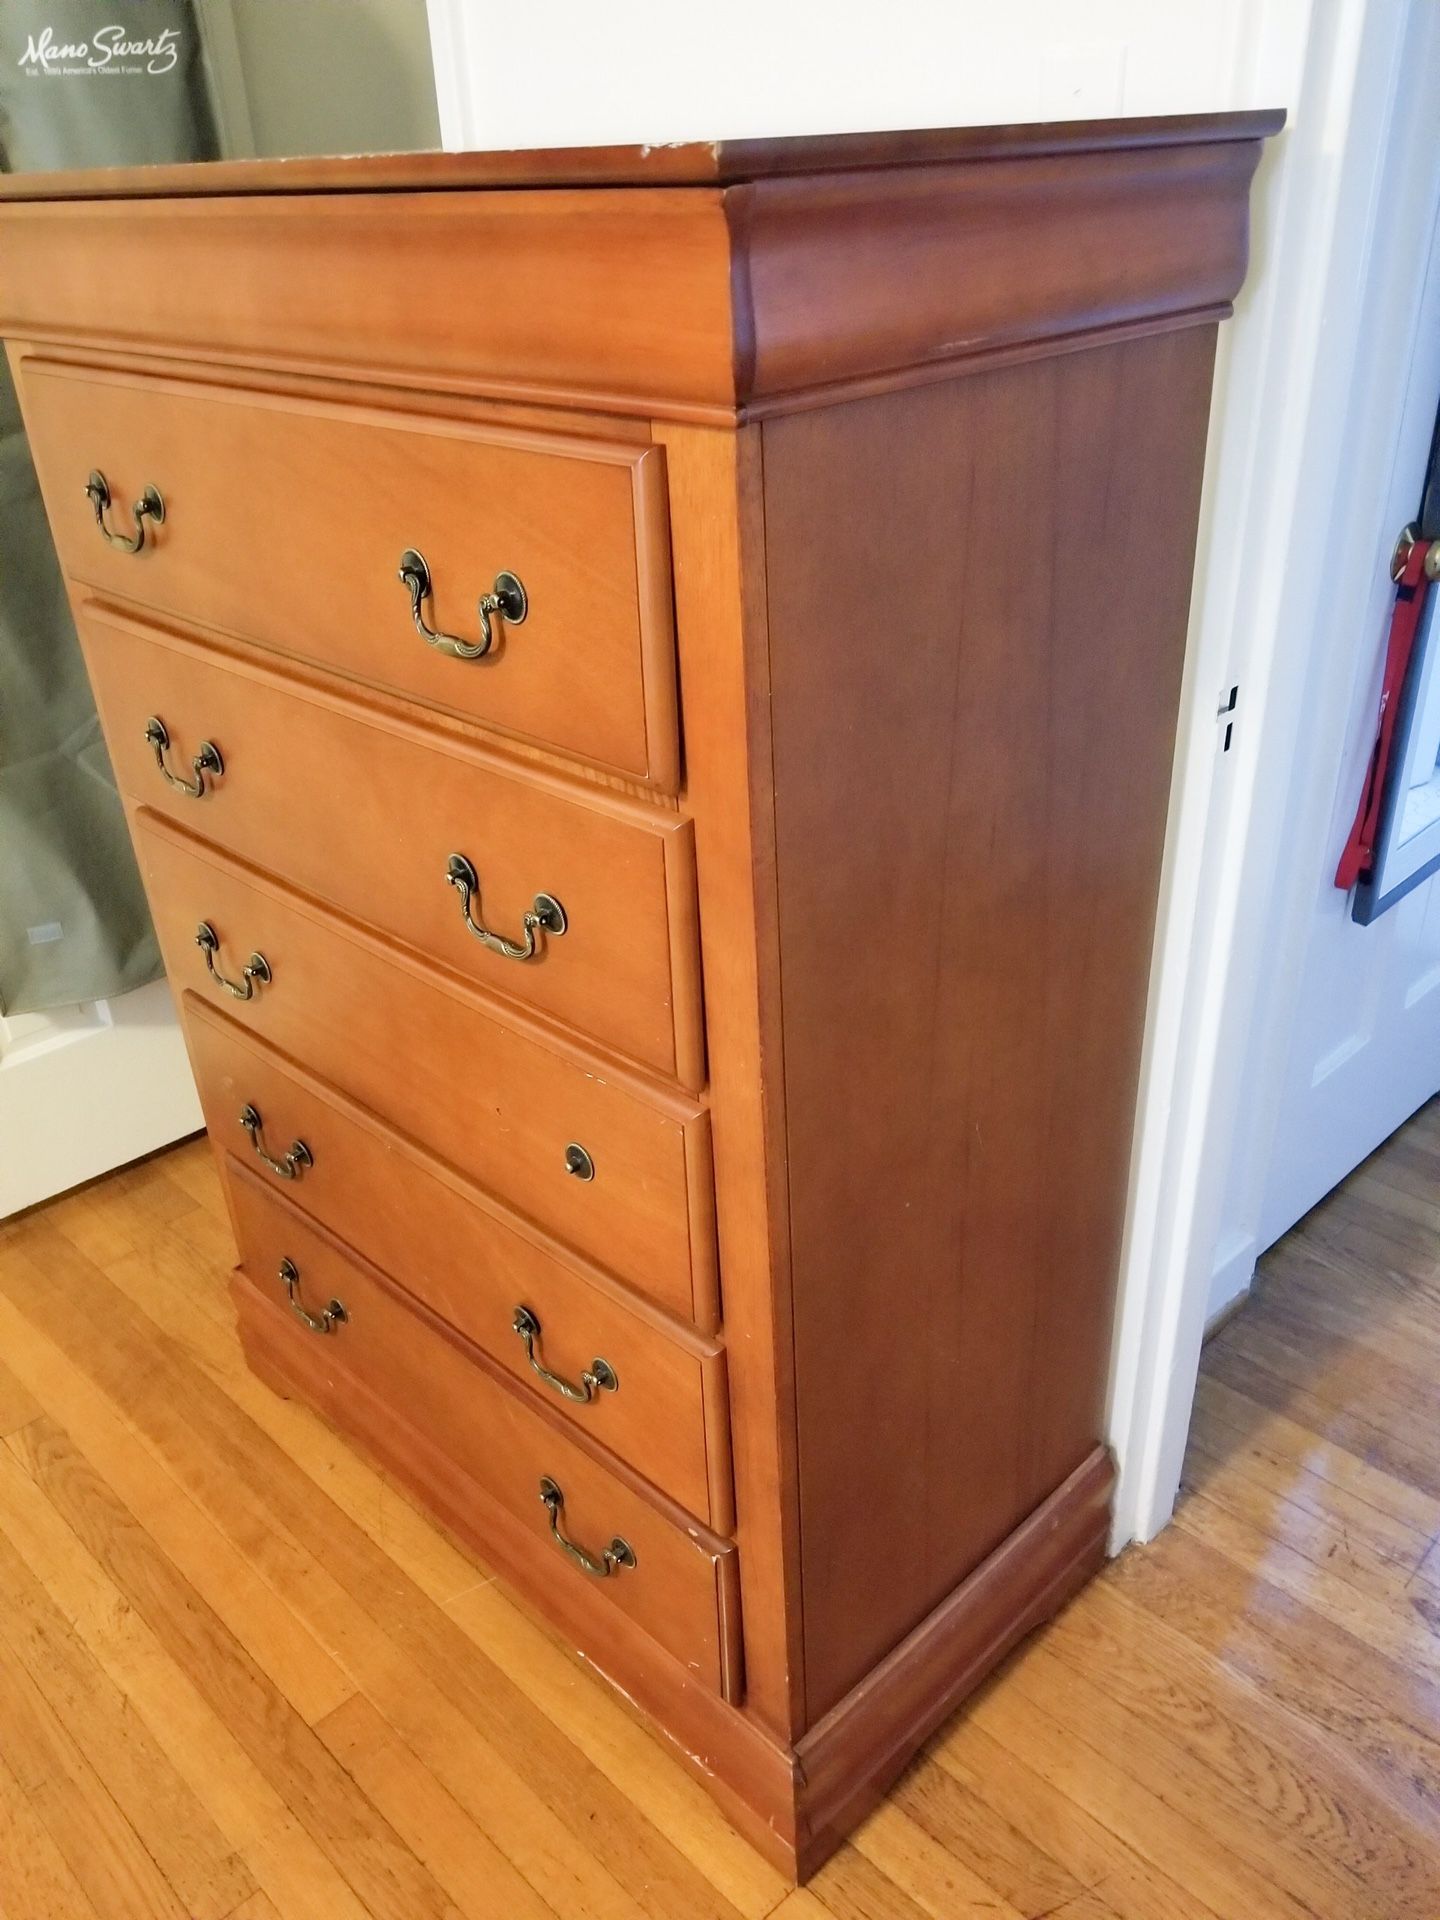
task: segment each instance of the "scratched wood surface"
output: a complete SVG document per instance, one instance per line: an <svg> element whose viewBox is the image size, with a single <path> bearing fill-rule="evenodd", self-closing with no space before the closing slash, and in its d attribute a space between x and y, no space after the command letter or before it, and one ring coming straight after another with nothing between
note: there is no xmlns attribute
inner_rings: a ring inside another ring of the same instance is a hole
<svg viewBox="0 0 1440 1920"><path fill-rule="evenodd" d="M385 1479L306 1411L274 1397L242 1369L222 1284L233 1248L207 1149L195 1141L0 1227L0 1917L9 1920L537 1920L552 1914L599 1920L1039 1920L1436 1920L1440 1888L1440 1103L1418 1116L1268 1256L1253 1299L1207 1348L1178 1522L1155 1545L1127 1553L939 1734L890 1798L803 1892L788 1891L650 1736Z"/></svg>

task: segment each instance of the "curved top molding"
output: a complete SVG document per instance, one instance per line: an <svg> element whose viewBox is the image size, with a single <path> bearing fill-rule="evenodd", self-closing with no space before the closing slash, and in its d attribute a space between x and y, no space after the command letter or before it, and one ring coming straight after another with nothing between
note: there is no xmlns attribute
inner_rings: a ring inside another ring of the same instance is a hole
<svg viewBox="0 0 1440 1920"><path fill-rule="evenodd" d="M1223 317L1245 274L1250 179L1278 113L737 143L702 147L250 163L12 179L0 195L0 332L27 343L420 387L437 392L726 424L1123 336Z"/></svg>
<svg viewBox="0 0 1440 1920"><path fill-rule="evenodd" d="M373 154L102 168L10 175L0 180L0 201L325 192L434 191L574 185L724 185L799 174L1071 153L1264 139L1279 131L1285 116L1281 109L1206 115L1185 115L649 145L451 153Z"/></svg>

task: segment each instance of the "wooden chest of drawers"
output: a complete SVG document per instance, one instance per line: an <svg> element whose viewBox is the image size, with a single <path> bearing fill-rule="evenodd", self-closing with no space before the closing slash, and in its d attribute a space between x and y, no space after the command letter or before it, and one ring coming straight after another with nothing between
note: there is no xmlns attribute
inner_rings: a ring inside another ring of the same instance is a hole
<svg viewBox="0 0 1440 1920"><path fill-rule="evenodd" d="M801 1875L819 1862L949 1709L1101 1561L1113 1472L1101 1441L1110 1331L1216 331L1244 274L1248 184L1272 115L665 149L262 164L12 180L0 206L0 319L241 1248L233 1296L252 1365L356 1434L646 1712L760 1847Z"/></svg>

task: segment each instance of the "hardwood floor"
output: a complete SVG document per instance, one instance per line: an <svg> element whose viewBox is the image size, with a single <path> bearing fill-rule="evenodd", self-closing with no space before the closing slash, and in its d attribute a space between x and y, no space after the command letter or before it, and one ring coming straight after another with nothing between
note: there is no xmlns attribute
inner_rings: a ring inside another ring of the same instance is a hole
<svg viewBox="0 0 1440 1920"><path fill-rule="evenodd" d="M388 1482L305 1411L273 1396L242 1369L222 1283L233 1249L206 1147L196 1141L0 1227L0 1909L3 1920L541 1920L549 1914L599 1919L1032 1920L1436 1920L1440 1894L1440 1102L1393 1139L1266 1258L1253 1299L1207 1349L1178 1521L1153 1547L1128 1552L942 1731L882 1808L805 1891L789 1892L655 1742Z"/></svg>

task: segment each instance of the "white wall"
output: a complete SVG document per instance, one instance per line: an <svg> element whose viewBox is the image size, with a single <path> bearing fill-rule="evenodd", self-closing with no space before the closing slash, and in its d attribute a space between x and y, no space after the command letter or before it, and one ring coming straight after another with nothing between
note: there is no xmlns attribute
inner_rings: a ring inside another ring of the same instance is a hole
<svg viewBox="0 0 1440 1920"><path fill-rule="evenodd" d="M1258 42L1257 16L1278 39L1305 35L1306 0L950 0L948 5L922 0L736 0L704 8L678 0L553 0L551 4L507 7L466 0L429 0L443 144L450 149L633 143L1192 111L1276 104L1276 63Z"/></svg>

